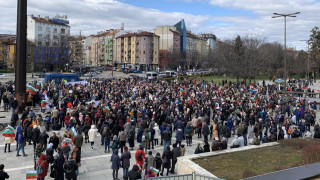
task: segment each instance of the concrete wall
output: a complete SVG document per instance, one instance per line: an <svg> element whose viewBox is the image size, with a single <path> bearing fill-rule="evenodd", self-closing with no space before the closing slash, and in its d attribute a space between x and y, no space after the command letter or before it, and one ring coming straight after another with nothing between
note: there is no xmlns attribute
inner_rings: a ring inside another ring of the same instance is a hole
<svg viewBox="0 0 320 180"><path fill-rule="evenodd" d="M211 177L219 179L218 177L209 172L192 161L192 160L202 158L214 156L223 154L228 153L237 152L252 149L254 149L278 145L277 141L272 143L268 143L257 146L253 145L242 147L241 148L229 149L221 151L217 151L199 154L190 155L190 156L179 157L177 163L177 174L179 175L186 174L190 174L194 171L197 174Z"/></svg>

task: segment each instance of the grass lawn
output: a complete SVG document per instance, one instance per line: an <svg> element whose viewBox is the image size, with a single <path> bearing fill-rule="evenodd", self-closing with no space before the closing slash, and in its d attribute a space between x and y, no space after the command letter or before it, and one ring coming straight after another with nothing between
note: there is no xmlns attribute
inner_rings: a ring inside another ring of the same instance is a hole
<svg viewBox="0 0 320 180"><path fill-rule="evenodd" d="M215 75L207 75L209 76L203 75L196 75L192 76L185 76L186 79L191 80L204 80L209 82L213 80L216 83L222 83L222 80L227 80L228 82L230 81L235 83L237 82L236 78L231 77L227 77ZM250 80L253 82L260 80L269 80L269 77L265 77L261 76L262 77L255 77L257 78ZM240 77L239 82L244 81ZM249 84L249 80L247 78L247 84Z"/></svg>
<svg viewBox="0 0 320 180"><path fill-rule="evenodd" d="M312 162L307 162L304 153L305 151L309 153L309 149L305 150L305 147L310 146L314 144L320 145L320 141L316 140L312 140L309 142L303 142L299 139L297 142L290 140L286 140L275 146L249 150L233 153L229 153L221 155L209 157L201 159L192 160L213 174L220 178L225 179L239 179L263 174L271 172L290 168L298 166L305 164L314 163ZM319 159L315 160L319 162ZM306 141L305 139L302 140Z"/></svg>

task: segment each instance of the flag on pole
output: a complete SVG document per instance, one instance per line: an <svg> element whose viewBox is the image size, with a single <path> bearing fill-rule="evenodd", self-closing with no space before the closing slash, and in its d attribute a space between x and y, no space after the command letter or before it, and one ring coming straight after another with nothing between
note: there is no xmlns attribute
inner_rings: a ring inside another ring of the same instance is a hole
<svg viewBox="0 0 320 180"><path fill-rule="evenodd" d="M37 171L27 171L26 174L26 179L37 179Z"/></svg>
<svg viewBox="0 0 320 180"><path fill-rule="evenodd" d="M45 107L48 103L46 100L42 100L41 103L41 107Z"/></svg>
<svg viewBox="0 0 320 180"><path fill-rule="evenodd" d="M26 92L28 92L33 95L35 95L37 91L35 88L30 85L26 85Z"/></svg>
<svg viewBox="0 0 320 180"><path fill-rule="evenodd" d="M157 176L159 172L159 170L153 167L150 167L151 171L154 176Z"/></svg>
<svg viewBox="0 0 320 180"><path fill-rule="evenodd" d="M74 137L77 136L77 133L74 127L72 127L69 131L71 134L71 139L73 142Z"/></svg>
<svg viewBox="0 0 320 180"><path fill-rule="evenodd" d="M180 91L180 92L182 95L186 95L187 94L185 90L181 88Z"/></svg>
<svg viewBox="0 0 320 180"><path fill-rule="evenodd" d="M258 93L256 93L254 97L251 98L251 100L258 100Z"/></svg>
<svg viewBox="0 0 320 180"><path fill-rule="evenodd" d="M151 132L148 132L148 140L151 140Z"/></svg>

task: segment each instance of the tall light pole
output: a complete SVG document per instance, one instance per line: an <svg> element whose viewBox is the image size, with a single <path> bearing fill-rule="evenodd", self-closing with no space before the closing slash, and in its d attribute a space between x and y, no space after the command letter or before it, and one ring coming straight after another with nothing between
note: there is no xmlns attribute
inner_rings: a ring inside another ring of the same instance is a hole
<svg viewBox="0 0 320 180"><path fill-rule="evenodd" d="M284 17L284 79L285 79L284 83L285 95L287 92L287 86L286 88L287 84L286 82L287 80L287 70L286 53L286 18L289 17L297 17L294 15L300 14L300 12L296 12L294 13L286 14L272 13L276 16L272 16L272 18Z"/></svg>

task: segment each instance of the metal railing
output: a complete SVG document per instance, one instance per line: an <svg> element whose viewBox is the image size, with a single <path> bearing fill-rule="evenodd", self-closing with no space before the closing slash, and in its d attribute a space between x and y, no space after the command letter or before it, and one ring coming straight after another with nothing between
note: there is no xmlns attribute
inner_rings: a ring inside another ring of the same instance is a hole
<svg viewBox="0 0 320 180"><path fill-rule="evenodd" d="M178 175L174 175L158 177L147 178L147 180L217 180L217 178L201 175L197 174L194 172L191 174Z"/></svg>

